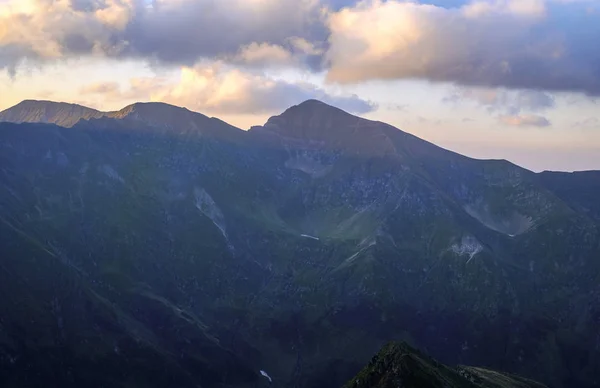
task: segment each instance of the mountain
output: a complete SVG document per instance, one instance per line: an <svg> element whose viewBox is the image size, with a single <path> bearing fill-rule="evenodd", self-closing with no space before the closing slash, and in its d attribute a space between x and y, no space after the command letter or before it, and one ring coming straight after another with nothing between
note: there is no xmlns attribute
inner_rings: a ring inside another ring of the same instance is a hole
<svg viewBox="0 0 600 388"><path fill-rule="evenodd" d="M598 321L600 311L600 222L594 214L600 193L593 180L565 173L537 174L502 160L474 160L441 148L384 123L362 119L312 99L293 107L246 132L219 120L165 104L135 104L116 113L78 121L71 128L45 123L0 123L0 243L3 298L0 302L0 384L7 386L35 386L48 379L56 365L71 365L52 382L62 386L99 384L157 386L243 386L268 383L261 370L279 386L312 387L343 386L387 341L408 340L446 364L478 365L526 376L556 387L594 387L600 380ZM96 353L85 346L102 342ZM51 357L35 358L43 348ZM126 375L126 368L137 368L135 375ZM170 365L164 374L157 364ZM579 190L568 189L576 180Z"/></svg>
<svg viewBox="0 0 600 388"><path fill-rule="evenodd" d="M588 216L597 221L600 221L600 203L597 196L600 191L600 171L587 171L567 173L544 171L538 175L541 184L545 186L551 190L571 207L577 211Z"/></svg>
<svg viewBox="0 0 600 388"><path fill-rule="evenodd" d="M445 156L456 155L382 122L368 120L350 114L342 110L316 100L309 100L291 107L278 116L271 117L264 126L256 126L251 128L251 132L259 133L273 141L292 147L315 149L327 149L365 157L393 157L407 161L416 155L427 156L431 153Z"/></svg>
<svg viewBox="0 0 600 388"><path fill-rule="evenodd" d="M169 131L171 133L194 135L204 131L215 137L225 135L217 130L217 128L230 135L241 131L219 120L186 109L163 103L136 103L128 106L118 111L104 112L75 104L47 101L26 100L0 113L0 122L25 123L41 123L54 124L64 127L72 127L84 120L80 125L85 126L85 121L94 121L94 126L99 127L106 123L110 126L115 126L114 119L118 120L130 130L138 128Z"/></svg>
<svg viewBox="0 0 600 388"><path fill-rule="evenodd" d="M0 113L0 122L27 123L32 123L36 122L45 123L51 123L66 127L70 127L77 123L81 119L99 118L105 115L105 113L89 108L80 105L58 102L30 100L26 100Z"/></svg>
<svg viewBox="0 0 600 388"><path fill-rule="evenodd" d="M208 386L253 386L259 378L258 372L239 357L220 343L198 316L174 305L142 284L127 283L127 279L118 279L118 273L106 276L129 287L112 288L109 281L100 281L80 267L70 255L75 252L59 252L53 244L42 240L0 215L0 240L2 254L0 290L4 296L0 306L0 381L3 387L30 387L49 386L72 387L113 387L128 386L161 387L169 386L196 387L199 381Z"/></svg>
<svg viewBox="0 0 600 388"><path fill-rule="evenodd" d="M434 388L438 387L457 388L544 388L545 386L530 380L507 374L486 369L462 366L455 368L451 368L438 362L403 342L401 343L391 343L385 346L358 375L345 385L345 388L395 388L399 387L412 388Z"/></svg>

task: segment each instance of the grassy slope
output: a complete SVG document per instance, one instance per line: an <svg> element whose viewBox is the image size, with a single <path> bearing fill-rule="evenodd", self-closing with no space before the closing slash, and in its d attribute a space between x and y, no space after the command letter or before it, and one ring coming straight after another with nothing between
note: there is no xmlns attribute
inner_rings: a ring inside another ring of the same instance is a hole
<svg viewBox="0 0 600 388"><path fill-rule="evenodd" d="M3 193L3 212L14 214L24 229L69 255L97 281L105 285L106 295L132 310L140 300L148 302L150 312L132 315L169 343L180 343L167 332L201 317L226 345L269 371L280 382L305 386L331 386L348 378L384 341L409 335L442 360L469 361L544 377L562 383L593 369L594 357L586 352L584 334L591 332L595 311L585 290L594 290L596 272L589 271L596 233L593 225L577 223L577 216L563 211L560 200L531 182L530 176L504 163L429 159L433 151L427 149L423 160L417 150L408 149L416 160L355 157L337 159L325 151L321 160L336 163L328 175L315 178L284 166L289 154L277 148L244 147L202 139L128 134L126 126L118 131L94 131L93 125L73 131L47 127L21 126L4 135L4 184L17 194ZM536 230L514 239L490 230L464 212L463 206L476 199L491 202L494 214L516 212L541 214ZM213 223L195 208L192 196L196 184L206 190L223 212L233 253ZM464 236L475 236L484 248L473 260L449 249ZM323 238L318 242L298 236L311 228ZM104 166L110 166L124 181L108 177ZM572 352L583 361L578 365L566 365ZM69 163L61 167L59 153L67 154ZM551 223L545 211L555 216Z"/></svg>
<svg viewBox="0 0 600 388"><path fill-rule="evenodd" d="M444 365L404 343L390 343L383 348L353 379L346 384L344 388L486 388L543 388L544 385L522 378L481 368L463 367L451 368Z"/></svg>

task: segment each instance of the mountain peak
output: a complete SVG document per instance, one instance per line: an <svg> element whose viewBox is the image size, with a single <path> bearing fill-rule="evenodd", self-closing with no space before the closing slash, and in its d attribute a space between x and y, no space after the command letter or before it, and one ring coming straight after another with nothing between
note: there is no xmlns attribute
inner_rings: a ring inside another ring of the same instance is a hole
<svg viewBox="0 0 600 388"><path fill-rule="evenodd" d="M453 368L442 364L425 354L405 343L390 343L384 347L356 377L346 384L344 388L383 388L404 387L409 388L432 387L465 388L503 387L508 388L546 388L545 385L520 377L486 369L464 366Z"/></svg>
<svg viewBox="0 0 600 388"><path fill-rule="evenodd" d="M114 124L109 120L120 120L121 124L131 128L144 129L151 128L179 134L203 132L220 137L225 136L229 138L236 135L241 130L219 120L210 118L202 114L180 107L161 102L139 102L129 105L119 111L104 112L76 104L39 100L24 100L18 104L0 113L0 122L4 121L16 123L50 123L65 127L73 127L82 120L105 120L106 125L110 126ZM87 125L85 122L79 125Z"/></svg>
<svg viewBox="0 0 600 388"><path fill-rule="evenodd" d="M329 108L331 109L342 110L334 106L328 104L320 100L316 99L308 99L299 104L295 105L296 106L306 108Z"/></svg>
<svg viewBox="0 0 600 388"><path fill-rule="evenodd" d="M338 108L316 99L310 99L298 104L292 106L284 111L279 117L288 119L292 119L297 116L309 115L313 117L317 116L325 118L324 116L339 119L343 118L348 119L358 119L358 117L351 114Z"/></svg>
<svg viewBox="0 0 600 388"><path fill-rule="evenodd" d="M127 125L133 128L144 129L152 128L153 130L166 131L173 134L180 134L204 132L216 132L217 135L219 130L212 128L216 126L211 119L203 114L191 111L185 108L172 105L160 102L138 102L125 107L118 111L106 113L104 118L120 120L122 124Z"/></svg>
<svg viewBox="0 0 600 388"><path fill-rule="evenodd" d="M251 128L252 132L268 135L276 135L271 139L295 144L310 148L324 148L348 151L354 153L377 155L395 153L395 147L389 137L390 133L402 133L401 131L386 124L380 122L368 120L351 114L343 110L318 100L310 99L286 109L282 114L269 118L265 125Z"/></svg>
<svg viewBox="0 0 600 388"><path fill-rule="evenodd" d="M158 121L172 121L177 116L189 118L190 117L207 117L199 113L190 111L186 108L160 102L136 102L118 111L107 114L110 118L119 118L134 117L148 119L154 119Z"/></svg>
<svg viewBox="0 0 600 388"><path fill-rule="evenodd" d="M71 127L81 119L97 118L102 116L103 112L80 105L62 102L56 102L44 100L33 100L29 99L23 101L12 107L0 112L0 122L5 121L18 123L31 122L40 122L51 123L66 127Z"/></svg>
<svg viewBox="0 0 600 388"><path fill-rule="evenodd" d="M7 109L8 110L15 108L30 108L34 107L38 108L43 107L79 107L91 110L95 110L94 109L83 106L79 104L63 102L61 101L42 100L30 99L25 99L12 107Z"/></svg>

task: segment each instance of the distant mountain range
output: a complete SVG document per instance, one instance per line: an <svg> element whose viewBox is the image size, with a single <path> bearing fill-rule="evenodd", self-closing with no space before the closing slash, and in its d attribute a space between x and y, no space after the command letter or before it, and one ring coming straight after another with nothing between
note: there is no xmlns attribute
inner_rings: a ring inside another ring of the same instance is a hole
<svg viewBox="0 0 600 388"><path fill-rule="evenodd" d="M245 132L220 120L166 104L138 103L108 114L77 105L29 100L0 113L0 176L0 386L13 387L61 386L246 387L269 385L287 387L332 387L344 385L389 341L407 341L445 363L475 365L533 378L554 387L596 387L600 378L600 172L537 174L503 160L476 160L449 151L386 124L357 117L318 101L311 99L269 119L267 123Z"/></svg>

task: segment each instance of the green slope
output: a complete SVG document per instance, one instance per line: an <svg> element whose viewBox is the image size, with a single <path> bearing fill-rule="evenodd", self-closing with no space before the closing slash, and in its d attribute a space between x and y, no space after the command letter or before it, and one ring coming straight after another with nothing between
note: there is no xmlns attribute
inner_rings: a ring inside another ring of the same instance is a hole
<svg viewBox="0 0 600 388"><path fill-rule="evenodd" d="M504 161L477 161L449 152L382 123L363 120L314 101L296 107L247 134L220 121L174 107L135 104L121 117L83 121L69 129L47 124L0 124L0 215L30 240L8 238L0 246L3 257L25 257L21 264L1 276L30 277L39 266L25 245L34 240L60 260L48 261L48 282L63 272L64 262L85 280L83 288L100 296L151 337L152 349L159 349L159 360L171 359L192 384L218 384L231 374L228 364L239 365L241 385L255 378L260 368L268 372L278 386L326 387L343 385L386 341L409 339L445 363L483 365L534 378L557 387L593 387L600 364L595 341L600 310L600 234L598 222L573 204L569 196L540 181L537 175ZM113 333L81 330L94 325L95 315L71 329L88 342L100 338L111 344ZM22 330L3 337L22 342L10 356L34 350ZM10 312L16 303L2 311L13 326L28 325L31 317ZM3 382L20 373L7 357L0 357ZM5 294L21 295L27 287L5 281ZM51 283L30 299L38 304L53 287ZM77 350L80 337L63 345ZM57 335L49 331L45 338L55 340ZM76 309L72 315L87 317ZM126 377L114 377L123 385Z"/></svg>
<svg viewBox="0 0 600 388"><path fill-rule="evenodd" d="M544 385L520 377L485 369L463 366L455 368L451 368L444 365L404 343L390 343L383 348L358 375L346 384L344 388L486 388L544 388Z"/></svg>

